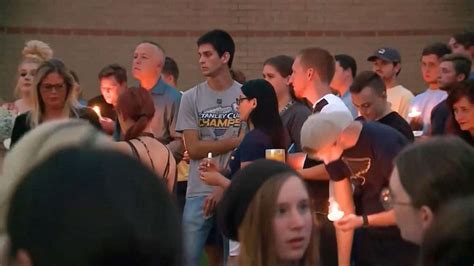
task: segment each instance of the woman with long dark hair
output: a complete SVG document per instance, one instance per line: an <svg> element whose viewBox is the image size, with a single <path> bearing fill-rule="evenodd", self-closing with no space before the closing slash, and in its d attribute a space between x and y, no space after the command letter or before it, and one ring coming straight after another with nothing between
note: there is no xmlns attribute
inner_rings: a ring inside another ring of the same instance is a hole
<svg viewBox="0 0 474 266"><path fill-rule="evenodd" d="M170 192L173 192L176 179L176 163L174 158L168 148L157 139L152 132L150 124L154 116L155 108L153 100L150 94L146 89L140 87L138 88L129 88L119 96L116 107L117 117L122 129L121 135L125 137L117 144L120 149L127 153L131 154L148 166L159 176L163 178Z"/></svg>
<svg viewBox="0 0 474 266"><path fill-rule="evenodd" d="M236 101L240 115L241 123L248 124L250 131L246 133L241 143L233 152L229 162L230 178L240 169L248 165L253 161L258 159L265 158L266 149L286 149L289 144L289 138L287 133L283 126L278 110L278 101L274 89L270 83L262 79L258 79L245 82L241 88L242 93ZM224 172L216 167L215 163L210 160L203 160L200 165L201 179L209 185L220 186L224 188L228 187L230 183L229 179L225 178L220 172ZM235 258L239 253L239 248L238 243L230 241L229 265L235 264ZM246 127L244 125L241 129Z"/></svg>
<svg viewBox="0 0 474 266"><path fill-rule="evenodd" d="M265 158L265 149L286 149L289 145L289 138L283 126L278 110L278 101L274 89L270 83L262 79L258 79L245 82L241 89L243 94L237 99L241 123L247 123L250 130L245 136L241 143L234 152L229 163L231 175L244 166L257 159Z"/></svg>

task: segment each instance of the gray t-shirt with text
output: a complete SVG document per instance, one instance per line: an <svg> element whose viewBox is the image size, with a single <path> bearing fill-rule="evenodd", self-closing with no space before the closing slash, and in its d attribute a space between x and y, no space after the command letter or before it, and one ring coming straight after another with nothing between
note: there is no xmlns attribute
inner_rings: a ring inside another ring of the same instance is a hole
<svg viewBox="0 0 474 266"><path fill-rule="evenodd" d="M238 136L240 125L240 117L237 109L236 98L238 98L241 92L240 88L241 84L234 82L231 87L223 91L215 91L209 87L207 81L205 81L185 92L182 97L177 121L176 130L181 132L185 130L198 130L198 135L200 140L217 140L234 137ZM200 179L198 169L200 161L191 159L190 163L187 192L187 197L208 195L213 192L213 187L207 185ZM224 154L213 155L214 160L218 161L221 168L226 167L231 153L231 151Z"/></svg>

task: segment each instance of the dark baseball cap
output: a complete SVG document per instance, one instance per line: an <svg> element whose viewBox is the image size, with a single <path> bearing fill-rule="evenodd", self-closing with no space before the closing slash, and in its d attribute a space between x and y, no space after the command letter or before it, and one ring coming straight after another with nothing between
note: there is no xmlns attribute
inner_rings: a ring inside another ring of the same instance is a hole
<svg viewBox="0 0 474 266"><path fill-rule="evenodd" d="M370 56L366 59L369 61L373 61L377 59L377 58L394 63L398 63L401 62L401 58L400 54L396 49L388 47L383 47L376 50L373 55Z"/></svg>

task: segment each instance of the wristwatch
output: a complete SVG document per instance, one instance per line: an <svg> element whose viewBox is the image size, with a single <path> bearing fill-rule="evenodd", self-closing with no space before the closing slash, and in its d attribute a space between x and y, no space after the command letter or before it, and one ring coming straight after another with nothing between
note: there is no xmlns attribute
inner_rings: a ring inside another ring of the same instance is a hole
<svg viewBox="0 0 474 266"><path fill-rule="evenodd" d="M362 216L363 222L363 227L365 228L369 227L369 224L367 215L363 214Z"/></svg>

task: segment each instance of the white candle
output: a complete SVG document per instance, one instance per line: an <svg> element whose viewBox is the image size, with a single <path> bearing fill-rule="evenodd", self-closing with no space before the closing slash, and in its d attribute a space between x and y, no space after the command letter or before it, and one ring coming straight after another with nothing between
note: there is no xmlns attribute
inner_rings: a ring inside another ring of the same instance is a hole
<svg viewBox="0 0 474 266"><path fill-rule="evenodd" d="M100 108L99 106L94 106L92 109L95 111L99 118L102 118Z"/></svg>
<svg viewBox="0 0 474 266"><path fill-rule="evenodd" d="M212 158L212 152L209 152L207 158L208 158L207 167L210 167L210 161Z"/></svg>
<svg viewBox="0 0 474 266"><path fill-rule="evenodd" d="M329 201L329 211L328 216L327 216L330 221L334 222L340 220L344 215L344 213L341 209L340 211L339 204L333 199L335 198L330 198Z"/></svg>

